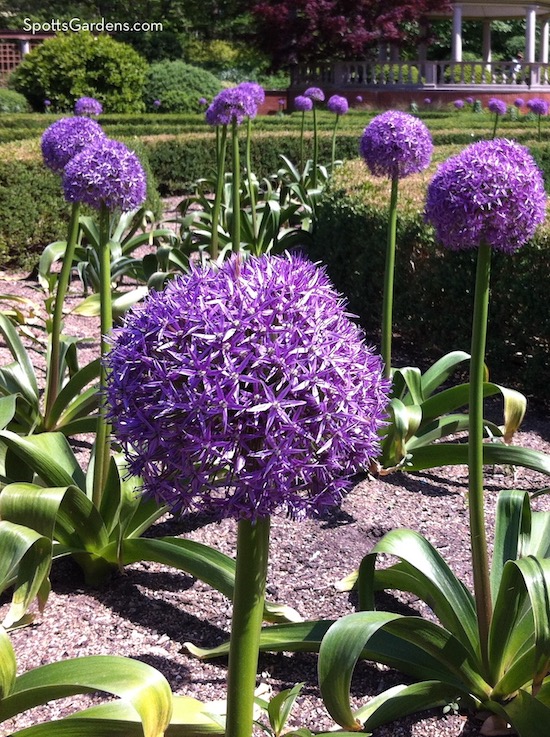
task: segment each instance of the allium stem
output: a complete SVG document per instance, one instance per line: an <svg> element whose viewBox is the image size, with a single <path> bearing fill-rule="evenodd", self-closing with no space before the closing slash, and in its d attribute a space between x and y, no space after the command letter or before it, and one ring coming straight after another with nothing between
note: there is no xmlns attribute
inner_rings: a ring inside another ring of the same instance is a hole
<svg viewBox="0 0 550 737"><path fill-rule="evenodd" d="M270 517L264 517L253 523L247 520L239 520L238 525L236 569L228 673L228 691L227 704L226 737L251 737L253 732L253 714L260 636L262 622L269 551Z"/></svg>
<svg viewBox="0 0 550 737"><path fill-rule="evenodd" d="M232 206L233 210L232 227L232 250L234 254L240 251L240 158L238 132L238 122L233 118L232 125L232 162L233 168L232 191Z"/></svg>
<svg viewBox="0 0 550 737"><path fill-rule="evenodd" d="M399 177L392 177L389 212L384 280L381 344L382 342L382 357L384 364L384 378L391 378L392 354L392 321L396 240L397 214L398 189Z"/></svg>
<svg viewBox="0 0 550 737"><path fill-rule="evenodd" d="M312 108L313 112L313 162L312 185L313 189L316 189L317 185L317 172L318 160L319 144L318 140L317 119L315 101Z"/></svg>
<svg viewBox="0 0 550 737"><path fill-rule="evenodd" d="M59 392L60 380L60 353L64 303L70 280L70 276L79 230L80 203L73 203L71 210L66 247L61 270L57 281L57 285L51 331L50 354L47 369L48 373L45 397L45 426L46 430L52 429L49 425L49 416Z"/></svg>
<svg viewBox="0 0 550 737"><path fill-rule="evenodd" d="M227 142L227 126L216 127L217 139L217 159L218 161L216 187L212 215L212 230L210 252L210 258L214 261L218 258L219 252L219 238L218 229L223 193L225 174L226 140Z"/></svg>
<svg viewBox="0 0 550 737"><path fill-rule="evenodd" d="M110 333L112 328L111 266L111 255L109 246L110 234L110 211L103 205L99 212L99 219L100 275L100 321L101 337L100 350L102 359L106 356L108 349L107 337ZM98 509L100 506L107 477L110 459L110 436L111 428L106 418L107 410L104 399L106 386L106 371L105 362L102 360L100 375L100 399L95 446L94 473L93 478L92 501Z"/></svg>
<svg viewBox="0 0 550 737"><path fill-rule="evenodd" d="M336 136L339 119L340 116L337 113L335 120L332 137L331 158L331 174L335 173L334 172L335 153L336 149Z"/></svg>
<svg viewBox="0 0 550 737"><path fill-rule="evenodd" d="M499 117L498 112L497 114L495 114L494 126L493 127L492 138L493 140L496 136L496 134L498 123Z"/></svg>
<svg viewBox="0 0 550 737"><path fill-rule="evenodd" d="M300 172L303 172L304 162L304 135L305 115L305 111L302 111L301 127L300 134Z"/></svg>
<svg viewBox="0 0 550 737"><path fill-rule="evenodd" d="M250 117L247 120L247 133L245 154L246 158L246 167L248 183L250 201L252 224L252 230L254 237L254 247L256 247L256 238L258 234L257 223L256 200L256 196L255 185L253 180L253 176L251 162L251 149L252 127L252 121Z"/></svg>
<svg viewBox="0 0 550 737"><path fill-rule="evenodd" d="M469 477L469 510L471 549L475 598L482 660L488 672L488 636L492 615L492 611L484 507L483 455L483 396L484 366L489 296L491 247L485 244L481 244L478 252L471 349L469 404L469 450L468 455Z"/></svg>

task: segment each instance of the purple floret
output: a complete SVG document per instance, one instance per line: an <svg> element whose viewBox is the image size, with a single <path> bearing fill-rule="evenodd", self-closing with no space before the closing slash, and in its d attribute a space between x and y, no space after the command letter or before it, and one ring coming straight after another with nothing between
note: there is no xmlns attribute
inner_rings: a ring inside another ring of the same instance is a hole
<svg viewBox="0 0 550 737"><path fill-rule="evenodd" d="M242 82L238 87L244 94L249 96L257 107L264 103L265 99L265 91L261 85L257 83L253 82Z"/></svg>
<svg viewBox="0 0 550 737"><path fill-rule="evenodd" d="M104 131L97 122L86 117L71 117L69 118L62 118L56 121L46 129L42 136L41 143L41 149L44 161L47 167L56 172L61 172L72 158L86 147L105 137Z"/></svg>
<svg viewBox="0 0 550 737"><path fill-rule="evenodd" d="M425 124L416 117L407 113L396 111L388 111L375 117L365 129L360 142L360 153L372 174L376 176L395 178L402 178L421 171L429 166L433 149L433 144L431 134Z"/></svg>
<svg viewBox="0 0 550 737"><path fill-rule="evenodd" d="M507 106L506 102L500 99L496 98L491 98L488 102L488 107L489 111L496 115L502 116L507 113Z"/></svg>
<svg viewBox="0 0 550 737"><path fill-rule="evenodd" d="M320 88L316 87L310 87L304 92L304 96L308 97L315 102L324 102L325 98L325 94Z"/></svg>
<svg viewBox="0 0 550 737"><path fill-rule="evenodd" d="M90 97L81 97L76 101L74 109L75 115L84 116L100 115L103 111L102 104L94 98Z"/></svg>
<svg viewBox="0 0 550 737"><path fill-rule="evenodd" d="M485 243L497 250L509 253L516 251L532 237L538 225L544 221L546 212L546 197L542 175L528 149L513 141L504 138L472 144L459 154L449 159L440 166L428 188L426 208L426 219L434 225L437 237L443 245L452 250L473 249Z"/></svg>
<svg viewBox="0 0 550 737"><path fill-rule="evenodd" d="M142 205L146 197L146 177L138 157L122 143L105 138L94 145L86 148L73 158L64 169L63 184L65 199L70 202L84 202L97 210L104 206L109 210L131 211Z"/></svg>
<svg viewBox="0 0 550 737"><path fill-rule="evenodd" d="M542 116L547 115L549 107L547 101L540 98L533 98L527 102L527 106L531 112L537 115Z"/></svg>
<svg viewBox="0 0 550 737"><path fill-rule="evenodd" d="M331 112L337 115L343 115L347 113L349 107L348 102L346 98L338 95L334 95L329 98L327 105L327 109Z"/></svg>
<svg viewBox="0 0 550 737"><path fill-rule="evenodd" d="M381 359L366 346L362 332L348 317L343 299L334 289L324 271L299 255L281 257L233 258L218 268L197 268L171 282L162 293L151 292L145 302L127 312L123 327L113 331L112 347L107 357L109 418L129 464L130 472L142 478L144 493L176 511L199 511L214 518L259 519L278 511L296 518L316 516L340 502L355 472L366 468L379 451L379 431L384 424L389 383L381 377Z"/></svg>
<svg viewBox="0 0 550 737"><path fill-rule="evenodd" d="M313 101L311 98L301 95L294 98L294 110L301 112L307 112L312 110L313 106Z"/></svg>

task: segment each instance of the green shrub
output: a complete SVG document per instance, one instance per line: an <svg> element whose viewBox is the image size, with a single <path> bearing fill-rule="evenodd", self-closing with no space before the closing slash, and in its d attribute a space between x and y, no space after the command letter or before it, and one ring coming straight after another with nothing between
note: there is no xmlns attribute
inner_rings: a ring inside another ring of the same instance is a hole
<svg viewBox="0 0 550 737"><path fill-rule="evenodd" d="M165 61L151 65L148 74L144 94L145 105L148 110L154 110L154 100L161 100L161 112L173 112L184 113L197 112L199 108L199 99L203 97L209 100L221 90L221 82L209 72L187 64L181 61Z"/></svg>
<svg viewBox="0 0 550 737"><path fill-rule="evenodd" d="M423 214L425 190L430 174L408 178L400 183L400 207L398 221L394 308L394 328L396 332L396 350L402 363L412 361L424 369L436 358L453 349L469 350L475 269L476 251L450 252L435 243L432 229L425 224ZM388 181L372 179L364 169L357 170L355 161L342 172L320 203L311 257L326 264L330 276L349 301L351 312L356 314L371 340L379 341L389 192ZM495 252L492 265L493 296L490 305L487 359L493 381L513 386L546 402L550 401L550 315L546 308L548 287L545 275L550 273L550 227L545 227L538 232L533 240L513 256Z"/></svg>
<svg viewBox="0 0 550 737"><path fill-rule="evenodd" d="M29 104L24 96L16 91L0 88L0 113L4 114L17 113L24 113L29 112L30 108Z"/></svg>
<svg viewBox="0 0 550 737"><path fill-rule="evenodd" d="M43 102L47 97L52 103L51 110L57 112L72 111L75 101L82 96L92 96L102 103L105 112L140 112L143 108L142 99L147 63L133 48L103 35L94 37L89 31L69 34L63 34L47 40L29 53L10 78L10 86L25 96L35 110L43 110Z"/></svg>

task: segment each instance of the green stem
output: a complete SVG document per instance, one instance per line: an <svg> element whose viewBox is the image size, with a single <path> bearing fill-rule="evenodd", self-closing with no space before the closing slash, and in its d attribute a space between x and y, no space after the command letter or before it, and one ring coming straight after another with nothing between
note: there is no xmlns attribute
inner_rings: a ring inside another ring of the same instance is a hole
<svg viewBox="0 0 550 737"><path fill-rule="evenodd" d="M227 715L225 737L252 737L254 697L256 682L260 634L262 624L269 549L270 520L268 516L253 523L247 520L239 520L238 527L236 569L228 673Z"/></svg>
<svg viewBox="0 0 550 737"><path fill-rule="evenodd" d="M538 118L538 140L540 143L541 139L541 116L539 113Z"/></svg>
<svg viewBox="0 0 550 737"><path fill-rule="evenodd" d="M494 139L496 135L497 126L498 124L499 115L497 114L495 114L495 119L493 128L492 139Z"/></svg>
<svg viewBox="0 0 550 737"><path fill-rule="evenodd" d="M57 283L51 334L51 345L49 361L45 402L45 429L50 429L48 421L53 405L59 393L60 378L60 363L61 341L64 302L68 289L75 250L78 238L80 209L80 203L73 203L71 211L66 248L60 273Z"/></svg>
<svg viewBox="0 0 550 737"><path fill-rule="evenodd" d="M218 127L216 130L217 134L217 174L216 187L212 215L212 230L210 250L210 254L211 260L215 261L218 257L219 253L219 236L218 229L223 193L225 174L226 140L227 140L227 125L221 127L221 134Z"/></svg>
<svg viewBox="0 0 550 737"><path fill-rule="evenodd" d="M256 246L256 240L258 233L257 223L256 200L255 184L253 178L251 164L251 143L252 121L248 117L247 122L246 157L246 169L247 173L250 202L252 223L252 230L254 237L254 249Z"/></svg>
<svg viewBox="0 0 550 737"><path fill-rule="evenodd" d="M491 250L490 246L484 244L479 247L478 254L472 332L469 401L469 445L468 455L469 477L469 516L474 588L482 660L488 672L488 638L492 612L484 506L483 449L483 396L484 366L489 297Z"/></svg>
<svg viewBox="0 0 550 737"><path fill-rule="evenodd" d="M238 125L235 119L232 120L232 157L233 169L232 192L233 219L232 236L232 252L237 254L240 250L240 174L240 159L238 133Z"/></svg>
<svg viewBox="0 0 550 737"><path fill-rule="evenodd" d="M332 138L331 157L331 176L334 172L335 153L336 149L336 136L339 118L339 115L336 115L336 118L333 130Z"/></svg>
<svg viewBox="0 0 550 737"><path fill-rule="evenodd" d="M305 115L305 111L302 111L301 127L300 138L300 173L304 172L303 171L304 163L304 135Z"/></svg>
<svg viewBox="0 0 550 737"><path fill-rule="evenodd" d="M382 346L382 356L384 364L384 378L391 378L392 354L392 320L396 242L397 212L398 188L398 177L392 178L389 215L384 281L381 342Z"/></svg>
<svg viewBox="0 0 550 737"><path fill-rule="evenodd" d="M313 143L313 162L312 185L313 189L316 189L317 185L317 176L318 154L318 141L317 120L315 102L313 104L313 134L314 138Z"/></svg>
<svg viewBox="0 0 550 737"><path fill-rule="evenodd" d="M107 336L111 333L112 325L111 266L111 255L109 246L110 234L110 212L103 204L99 213L99 219L100 275L100 319L101 341L100 346L102 360L108 351ZM99 406L96 435L92 501L99 510L107 478L110 459L110 435L111 429L106 417L107 407L102 399ZM103 398L106 385L106 370L102 361L100 372L100 397Z"/></svg>

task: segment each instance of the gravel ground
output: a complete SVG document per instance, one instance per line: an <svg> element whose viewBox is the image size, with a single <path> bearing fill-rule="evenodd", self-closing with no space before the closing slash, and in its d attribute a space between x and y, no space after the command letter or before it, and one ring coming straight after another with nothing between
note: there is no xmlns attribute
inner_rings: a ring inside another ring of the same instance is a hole
<svg viewBox="0 0 550 737"><path fill-rule="evenodd" d="M52 572L52 592L45 611L32 626L13 632L12 639L17 655L19 672L65 658L99 654L116 654L137 658L161 670L176 694L194 695L205 701L223 699L226 685L226 660L201 661L186 652L185 642L214 647L229 636L231 602L202 583L177 570L147 562L130 565L98 589L85 586L78 566L69 560L56 562ZM286 519L274 519L268 589L270 599L294 606L305 620L336 617L355 611L355 595L337 592L333 584L356 567L373 544L391 528L410 527L427 536L462 579L471 586L466 503L467 476L465 467L452 467L419 474L396 473L383 478L362 480L347 497L341 509L323 520L295 523ZM267 654L260 657L258 682L275 693L302 680L305 684L290 724L320 730L334 726L318 696L315 654ZM439 710L376 729L375 737L474 737L480 734L479 722L462 715L445 715ZM235 524L229 521L214 524L198 517L166 518L152 527L151 536L178 535L211 545L230 555L235 552ZM490 531L496 495L503 488L537 489L547 484L547 478L524 469L488 468L486 490L488 527ZM352 684L352 700L357 707L377 692L404 680L397 672L363 661L358 668ZM8 735L18 728L58 718L99 698L87 696L61 700L0 725L0 735ZM550 453L550 422L543 416L535 417L532 410L515 442ZM34 280L3 273L0 291L29 296L40 304L41 297ZM429 614L420 603L410 597L386 595L380 599L380 608ZM66 332L77 336L96 335L97 326L91 319L67 317ZM537 499L535 508L550 508L548 496ZM78 303L78 284L74 285L69 305ZM37 365L43 365L43 351L39 349L33 352ZM85 347L91 355L97 350L97 342ZM3 597L0 615L7 610L7 598ZM5 363L6 357L0 346L0 359Z"/></svg>

